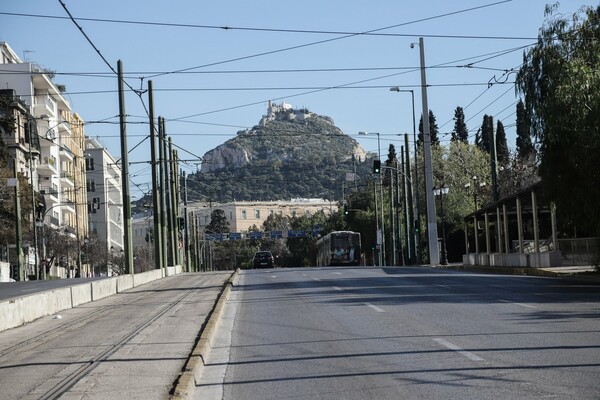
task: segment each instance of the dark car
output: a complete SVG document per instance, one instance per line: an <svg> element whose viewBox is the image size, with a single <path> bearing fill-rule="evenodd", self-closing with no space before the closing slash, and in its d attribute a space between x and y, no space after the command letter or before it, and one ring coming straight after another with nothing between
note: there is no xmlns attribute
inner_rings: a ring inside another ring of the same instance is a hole
<svg viewBox="0 0 600 400"><path fill-rule="evenodd" d="M274 262L274 258L271 252L269 251L258 251L260 252L256 252L253 258L253 268L273 268Z"/></svg>

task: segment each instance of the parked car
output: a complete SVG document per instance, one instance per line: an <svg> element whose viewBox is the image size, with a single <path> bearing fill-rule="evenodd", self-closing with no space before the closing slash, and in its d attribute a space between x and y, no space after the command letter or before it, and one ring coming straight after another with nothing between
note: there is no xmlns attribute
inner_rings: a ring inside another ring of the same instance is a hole
<svg viewBox="0 0 600 400"><path fill-rule="evenodd" d="M254 268L273 268L274 264L274 257L270 251L257 251L254 256L252 264Z"/></svg>

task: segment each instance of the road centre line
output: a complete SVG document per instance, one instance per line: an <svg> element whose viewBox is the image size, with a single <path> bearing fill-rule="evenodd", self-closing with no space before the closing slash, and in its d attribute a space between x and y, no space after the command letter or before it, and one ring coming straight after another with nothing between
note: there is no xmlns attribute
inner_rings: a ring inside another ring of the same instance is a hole
<svg viewBox="0 0 600 400"><path fill-rule="evenodd" d="M333 289L338 291L342 291L344 289L340 289L342 288L336 286L332 286Z"/></svg>
<svg viewBox="0 0 600 400"><path fill-rule="evenodd" d="M508 303L512 304L517 305L528 308L538 308L535 306L529 305L521 303L518 303L502 299L499 299L500 302Z"/></svg>
<svg viewBox="0 0 600 400"><path fill-rule="evenodd" d="M310 278L316 281L320 281L320 279L315 277L312 277Z"/></svg>
<svg viewBox="0 0 600 400"><path fill-rule="evenodd" d="M485 361L484 359L472 353L461 348L456 345L441 338L434 338L433 340L438 343L447 348L453 350L466 357L473 361Z"/></svg>
<svg viewBox="0 0 600 400"><path fill-rule="evenodd" d="M364 304L370 308L376 311L382 313L386 311L382 309L381 308L374 305L370 303L366 302Z"/></svg>

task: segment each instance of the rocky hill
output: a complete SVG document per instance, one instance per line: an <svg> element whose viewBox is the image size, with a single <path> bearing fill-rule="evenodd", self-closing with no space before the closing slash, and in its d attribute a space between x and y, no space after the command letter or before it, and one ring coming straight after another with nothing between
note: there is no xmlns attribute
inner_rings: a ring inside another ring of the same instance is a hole
<svg viewBox="0 0 600 400"><path fill-rule="evenodd" d="M337 128L331 118L313 113L305 109L295 110L288 104L275 105L270 102L267 114L263 116L258 125L248 130L238 132L235 137L205 154L200 172L191 177L189 197L194 200L207 199L219 202L238 200L275 200L299 197L322 197L332 199L341 198L342 184L347 172L368 169L365 162L367 155L360 144Z"/></svg>

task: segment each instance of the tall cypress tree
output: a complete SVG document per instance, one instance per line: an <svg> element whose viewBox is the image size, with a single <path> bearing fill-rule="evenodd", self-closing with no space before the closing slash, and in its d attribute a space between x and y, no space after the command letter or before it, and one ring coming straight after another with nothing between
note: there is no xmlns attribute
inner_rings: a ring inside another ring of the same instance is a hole
<svg viewBox="0 0 600 400"><path fill-rule="evenodd" d="M482 150L488 153L490 152L490 139L493 133L493 118L485 114L483 118L481 129L480 143L478 143L478 147Z"/></svg>
<svg viewBox="0 0 600 400"><path fill-rule="evenodd" d="M435 116L431 110L429 110L429 117L430 133L431 145L439 145L439 128L437 124ZM419 132L417 142L419 146L423 143L423 119L421 115L419 126Z"/></svg>
<svg viewBox="0 0 600 400"><path fill-rule="evenodd" d="M456 141L460 141L464 143L468 143L468 130L466 125L464 112L463 107L457 106L455 110L454 119L455 121L454 128L451 134L451 141L455 142Z"/></svg>
<svg viewBox="0 0 600 400"><path fill-rule="evenodd" d="M506 166L509 161L509 151L507 143L506 135L504 127L501 121L499 120L497 121L496 136L496 148L497 158L499 165Z"/></svg>
<svg viewBox="0 0 600 400"><path fill-rule="evenodd" d="M535 150L531 138L530 120L529 115L522 100L519 100L516 106L516 134L517 132L516 145L517 153L520 158L525 159L534 154Z"/></svg>

